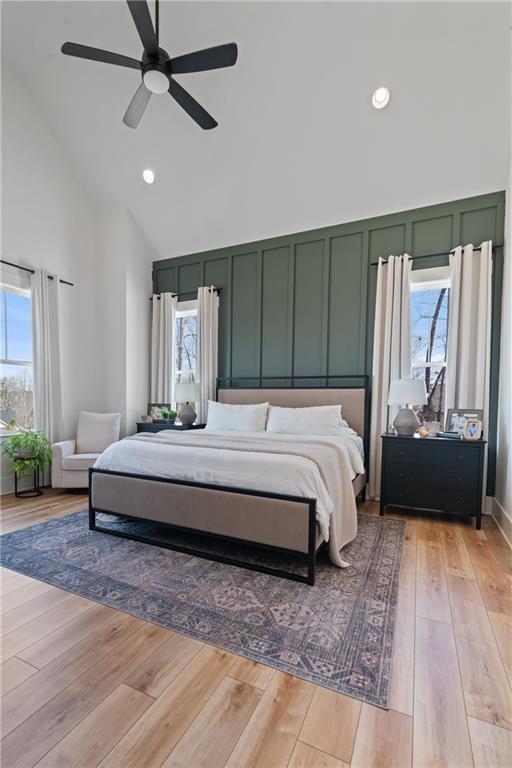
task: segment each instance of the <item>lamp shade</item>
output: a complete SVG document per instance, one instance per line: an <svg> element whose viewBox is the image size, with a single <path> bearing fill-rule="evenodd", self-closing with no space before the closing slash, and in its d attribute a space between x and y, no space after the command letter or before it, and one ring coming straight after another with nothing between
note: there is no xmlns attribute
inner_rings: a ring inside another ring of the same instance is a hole
<svg viewBox="0 0 512 768"><path fill-rule="evenodd" d="M176 402L198 402L200 399L200 388L199 384L190 382L179 382L175 384L175 398Z"/></svg>
<svg viewBox="0 0 512 768"><path fill-rule="evenodd" d="M391 381L389 390L388 401L388 405L425 405L427 402L426 390L424 381L419 379L396 379Z"/></svg>

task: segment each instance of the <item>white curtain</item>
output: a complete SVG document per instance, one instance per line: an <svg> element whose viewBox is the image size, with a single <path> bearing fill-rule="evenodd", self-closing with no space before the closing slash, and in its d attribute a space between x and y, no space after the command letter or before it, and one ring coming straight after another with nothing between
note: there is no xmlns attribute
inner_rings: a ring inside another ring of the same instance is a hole
<svg viewBox="0 0 512 768"><path fill-rule="evenodd" d="M411 331L410 308L410 277L412 261L406 253L402 256L390 256L386 263L380 257L378 265L373 356L372 383L372 401L370 443L369 492L371 497L376 499L380 494L381 460L381 435L393 420L397 412L397 407L390 408L387 403L388 399L389 384L392 379L411 377Z"/></svg>
<svg viewBox="0 0 512 768"><path fill-rule="evenodd" d="M35 427L48 437L50 444L58 441L62 435L61 379L59 337L59 276L49 274L46 270L37 269L32 278L33 359L34 399L34 407Z"/></svg>
<svg viewBox="0 0 512 768"><path fill-rule="evenodd" d="M448 323L447 366L445 409L454 408L468 408L483 409L484 437L488 434L491 320L492 302L492 241L485 241L477 251L472 245L457 247L450 257L450 293Z"/></svg>
<svg viewBox="0 0 512 768"><path fill-rule="evenodd" d="M175 373L175 336L177 297L171 293L163 293L159 295L153 294L152 301L151 369L151 378L150 395L152 403L174 403Z"/></svg>
<svg viewBox="0 0 512 768"><path fill-rule="evenodd" d="M208 400L214 400L216 391L216 381L218 373L218 320L219 298L214 286L200 287L198 291L197 316L197 374L201 392L201 399L199 409L199 422L206 422Z"/></svg>

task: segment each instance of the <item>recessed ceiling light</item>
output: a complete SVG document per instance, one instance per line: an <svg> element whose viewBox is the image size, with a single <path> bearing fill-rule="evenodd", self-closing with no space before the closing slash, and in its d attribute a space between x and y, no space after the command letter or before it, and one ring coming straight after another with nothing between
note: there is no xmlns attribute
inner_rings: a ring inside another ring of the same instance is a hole
<svg viewBox="0 0 512 768"><path fill-rule="evenodd" d="M384 87L378 87L374 92L372 98L372 103L375 109L381 109L385 107L389 103L390 97L390 92L388 88Z"/></svg>
<svg viewBox="0 0 512 768"><path fill-rule="evenodd" d="M147 184L151 184L154 182L155 176L154 172L150 169L144 169L142 175L144 180Z"/></svg>

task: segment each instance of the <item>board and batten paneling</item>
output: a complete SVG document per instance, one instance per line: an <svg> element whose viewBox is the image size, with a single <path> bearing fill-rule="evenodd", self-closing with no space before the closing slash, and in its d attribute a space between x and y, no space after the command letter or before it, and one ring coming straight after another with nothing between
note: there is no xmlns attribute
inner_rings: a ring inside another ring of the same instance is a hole
<svg viewBox="0 0 512 768"><path fill-rule="evenodd" d="M189 298L195 297L198 286L214 284L221 289L219 321L219 376L254 377L254 386L267 377L282 377L282 384L291 376L319 376L318 383L322 384L321 376L372 373L373 333L377 268L370 265L381 257L408 252L412 257L443 253L460 244L478 244L486 239L502 245L504 236L505 192L489 194L329 227L153 262L154 292L172 291ZM493 281L493 308L488 493L494 492L503 252L499 248L494 252ZM420 269L449 263L445 255L414 262L413 269Z"/></svg>
<svg viewBox="0 0 512 768"><path fill-rule="evenodd" d="M260 254L256 252L243 253L232 256L231 328L231 349L232 353L231 372L234 377L260 376L260 329L261 295L260 285L261 273Z"/></svg>
<svg viewBox="0 0 512 768"><path fill-rule="evenodd" d="M292 344L293 316L291 310L293 303L294 276L292 250L290 246L262 249L261 341L261 370L262 376L292 376L292 357L293 349Z"/></svg>
<svg viewBox="0 0 512 768"><path fill-rule="evenodd" d="M326 311L327 303L325 273L325 239L317 239L310 242L295 244L294 310L294 323L293 376L315 376L326 372L327 363L326 342ZM311 312L312 306L317 311Z"/></svg>

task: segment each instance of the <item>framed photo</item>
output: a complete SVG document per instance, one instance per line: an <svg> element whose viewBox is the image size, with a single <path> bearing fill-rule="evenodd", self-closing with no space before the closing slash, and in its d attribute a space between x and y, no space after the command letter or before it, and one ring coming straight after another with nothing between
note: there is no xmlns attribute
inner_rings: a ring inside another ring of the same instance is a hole
<svg viewBox="0 0 512 768"><path fill-rule="evenodd" d="M163 412L168 412L172 409L170 403L148 403L148 414L152 419L152 421L164 421Z"/></svg>
<svg viewBox="0 0 512 768"><path fill-rule="evenodd" d="M482 420L474 418L468 418L465 422L463 433L463 438L466 440L480 440L482 433Z"/></svg>
<svg viewBox="0 0 512 768"><path fill-rule="evenodd" d="M447 432L453 432L463 436L465 423L467 419L474 419L482 421L483 417L483 409L467 409L449 409L446 417L445 430Z"/></svg>

